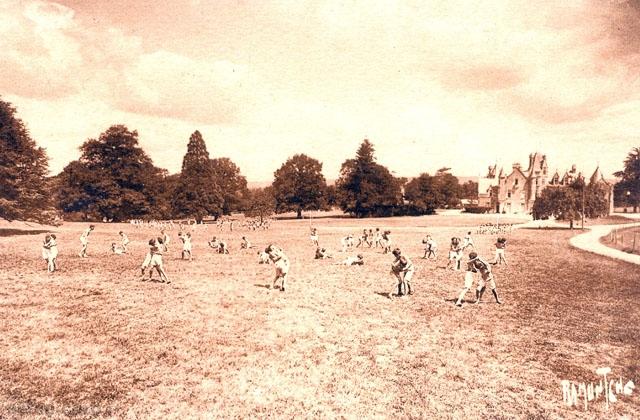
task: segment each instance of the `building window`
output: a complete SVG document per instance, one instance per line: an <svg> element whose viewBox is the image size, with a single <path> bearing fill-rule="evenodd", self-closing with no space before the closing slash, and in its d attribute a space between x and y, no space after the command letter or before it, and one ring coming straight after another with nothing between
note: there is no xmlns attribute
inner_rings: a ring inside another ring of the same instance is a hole
<svg viewBox="0 0 640 420"><path fill-rule="evenodd" d="M518 180L516 177L514 184L515 185L517 186L518 184Z"/></svg>
<svg viewBox="0 0 640 420"><path fill-rule="evenodd" d="M508 198L511 198L511 192L508 192L507 195Z"/></svg>

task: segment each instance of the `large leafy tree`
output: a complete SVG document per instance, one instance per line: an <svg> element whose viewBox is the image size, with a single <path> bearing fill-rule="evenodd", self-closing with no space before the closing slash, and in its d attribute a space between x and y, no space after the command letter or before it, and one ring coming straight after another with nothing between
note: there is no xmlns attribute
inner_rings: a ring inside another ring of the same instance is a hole
<svg viewBox="0 0 640 420"><path fill-rule="evenodd" d="M212 159L211 163L216 182L222 194L223 200L222 213L228 215L234 212L241 210L248 191L246 178L242 176L240 170L235 163L228 158L220 158Z"/></svg>
<svg viewBox="0 0 640 420"><path fill-rule="evenodd" d="M16 110L10 103L0 100L0 217L9 221L16 220L47 222L51 221L54 215L51 206L45 178L48 172L48 159L44 149L36 146L35 141L30 136L27 129L21 120L15 116Z"/></svg>
<svg viewBox="0 0 640 420"><path fill-rule="evenodd" d="M78 212L91 219L104 218L121 221L131 218L143 217L153 212L162 178L162 171L154 166L150 158L138 144L138 131L130 131L125 125L114 125L101 134L98 139L89 139L80 147L81 153L80 159L67 165L58 177L58 184L60 189L58 193L59 205L64 212Z"/></svg>
<svg viewBox="0 0 640 420"><path fill-rule="evenodd" d="M457 178L449 172L449 168L440 168L434 177L434 186L439 193L440 202L438 204L439 207L457 207L460 203L460 198L462 190Z"/></svg>
<svg viewBox="0 0 640 420"><path fill-rule="evenodd" d="M259 217L261 221L275 212L276 206L276 201L274 197L273 188L271 187L267 187L265 188L258 188L249 190L248 197L245 206L244 215L250 217Z"/></svg>
<svg viewBox="0 0 640 420"><path fill-rule="evenodd" d="M614 176L621 178L621 181L615 185L615 194L618 202L624 203L624 205L633 205L633 212L637 212L640 205L640 147L634 147L627 156L624 162L624 169L615 173Z"/></svg>
<svg viewBox="0 0 640 420"><path fill-rule="evenodd" d="M340 175L336 185L342 210L358 217L379 216L387 216L392 214L402 203L401 181L393 177L387 168L375 162L374 148L370 141L365 139L356 153L355 159L349 159L342 164Z"/></svg>
<svg viewBox="0 0 640 420"><path fill-rule="evenodd" d="M407 211L412 214L432 214L440 205L444 200L437 187L433 177L426 173L422 173L419 177L413 179L406 184L404 190L404 197L408 204Z"/></svg>
<svg viewBox="0 0 640 420"><path fill-rule="evenodd" d="M224 197L218 185L213 166L211 163L204 139L199 131L195 131L190 137L187 147L187 151L183 159L182 168L172 203L174 214L178 217L192 217L199 221L208 216L218 217L222 214L224 203Z"/></svg>
<svg viewBox="0 0 640 420"><path fill-rule="evenodd" d="M274 174L273 188L276 201L276 211L280 213L294 210L297 214L297 218L302 218L302 210L318 210L322 208L325 202L326 185L326 181L322 173L322 163L303 154L297 154L287 160Z"/></svg>
<svg viewBox="0 0 640 420"><path fill-rule="evenodd" d="M478 183L470 180L465 183L460 185L460 198L472 200L478 200Z"/></svg>
<svg viewBox="0 0 640 420"><path fill-rule="evenodd" d="M552 216L559 220L568 221L572 230L575 221L580 220L584 212L584 217L595 218L607 215L609 208L609 203L606 197L607 191L602 185L596 183L592 184L586 184L584 178L578 178L574 183L569 186L555 187L551 186L544 189L536 199L533 206L533 213L534 219L546 219Z"/></svg>

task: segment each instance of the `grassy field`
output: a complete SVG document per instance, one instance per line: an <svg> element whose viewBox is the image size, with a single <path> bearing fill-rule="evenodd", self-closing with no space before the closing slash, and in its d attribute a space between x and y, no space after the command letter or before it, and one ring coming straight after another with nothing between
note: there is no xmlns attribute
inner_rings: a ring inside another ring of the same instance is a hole
<svg viewBox="0 0 640 420"><path fill-rule="evenodd" d="M597 382L596 368L610 366L614 375L640 383L640 268L569 248L568 239L574 233L563 230L516 230L508 236L507 257L510 265L494 268L503 305L496 305L488 291L481 305L453 306L463 281L462 274L443 269L448 239L488 220L473 216L430 217L363 220L325 218L312 221L319 230L321 244L333 250L339 260L339 238L367 227L390 228L393 240L419 267L413 282L416 294L408 298L388 298L396 283L388 273L392 257L374 249L364 249L365 267L341 267L328 260L315 262L309 238L309 221L277 220L270 231L221 233L212 225L194 233L194 262L180 261L176 232L171 232L173 245L164 262L172 284L140 281L138 275L148 239L157 231L100 223L90 238L89 259L79 259L79 235L86 225L68 223L56 229L60 251L59 271L49 275L39 253L44 233L4 224L0 228L0 418L249 418L253 417L448 418L640 418L640 392L622 397L606 411L603 399L590 403L588 409L564 406L560 380ZM240 235L247 234L258 249L273 241L284 249L293 263L287 292L264 288L272 280L273 266L259 265L254 251L239 251ZM440 244L439 261L423 261L421 239L429 231ZM107 250L122 228L132 240L130 254L117 256ZM213 234L228 240L232 255L214 255L205 243ZM495 236L474 236L480 255L492 259Z"/></svg>
<svg viewBox="0 0 640 420"><path fill-rule="evenodd" d="M605 236L600 239L602 243L610 247L629 253L640 254L640 228L636 228L618 229L610 234Z"/></svg>

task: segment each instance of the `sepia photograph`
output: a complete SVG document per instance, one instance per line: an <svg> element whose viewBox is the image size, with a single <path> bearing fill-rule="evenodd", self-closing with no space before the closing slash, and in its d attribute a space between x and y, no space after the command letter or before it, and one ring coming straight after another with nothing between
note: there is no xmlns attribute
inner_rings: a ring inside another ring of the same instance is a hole
<svg viewBox="0 0 640 420"><path fill-rule="evenodd" d="M640 0L493 0L478 2L451 0L0 0L0 419L627 419L640 419L640 239Z"/></svg>

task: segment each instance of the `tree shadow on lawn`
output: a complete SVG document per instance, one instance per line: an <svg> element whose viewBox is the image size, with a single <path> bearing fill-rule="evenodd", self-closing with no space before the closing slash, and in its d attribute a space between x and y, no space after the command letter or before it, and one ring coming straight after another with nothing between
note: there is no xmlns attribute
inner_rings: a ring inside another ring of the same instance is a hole
<svg viewBox="0 0 640 420"><path fill-rule="evenodd" d="M351 215L345 214L324 215L318 216L314 216L310 217L307 215L303 214L303 218L299 218L295 215L290 215L292 216L286 215L274 216L273 219L278 220L294 220L307 221L312 220L327 219L350 219L359 220Z"/></svg>
<svg viewBox="0 0 640 420"><path fill-rule="evenodd" d="M525 230L532 230L536 231L551 230L555 230L566 231L571 230L570 227L566 226L567 227L559 226L554 226L552 227L526 227L520 228L518 229ZM583 230L578 227L574 227L573 230L575 231L579 231ZM583 229L586 231L587 229L588 228Z"/></svg>
<svg viewBox="0 0 640 420"><path fill-rule="evenodd" d="M12 229L0 228L0 237L18 236L23 235L38 235L51 232L52 231L46 230L30 230Z"/></svg>

